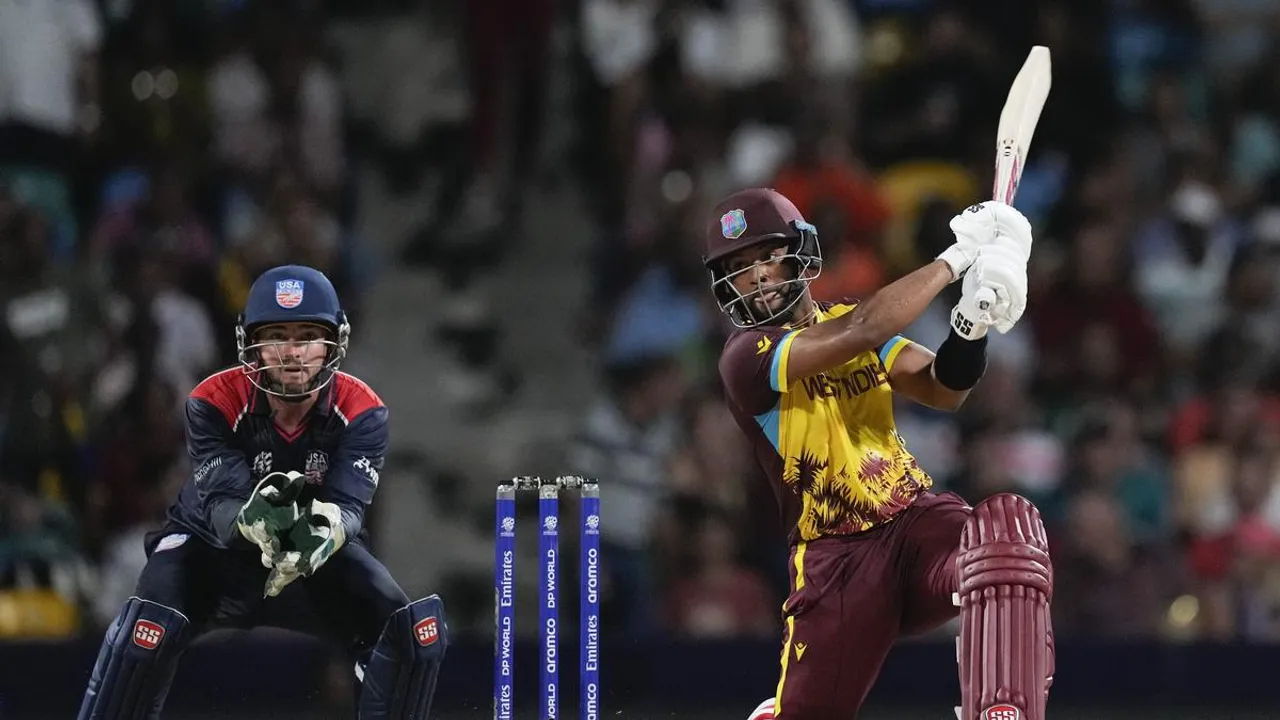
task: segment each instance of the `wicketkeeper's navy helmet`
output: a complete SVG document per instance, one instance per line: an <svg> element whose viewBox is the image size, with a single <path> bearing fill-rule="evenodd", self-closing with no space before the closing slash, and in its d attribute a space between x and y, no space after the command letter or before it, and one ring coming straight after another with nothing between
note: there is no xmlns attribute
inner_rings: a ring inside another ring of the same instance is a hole
<svg viewBox="0 0 1280 720"><path fill-rule="evenodd" d="M251 286L245 308L237 323L236 336L239 361L255 386L270 394L286 398L301 398L331 382L347 352L350 330L350 325L341 307L335 287L322 272L306 266L288 265L266 270ZM327 347L325 363L303 392L290 394L264 371L273 367L263 363L261 350L274 342L253 342L253 334L259 327L281 323L309 323L324 327L330 331L330 337L322 341Z"/></svg>

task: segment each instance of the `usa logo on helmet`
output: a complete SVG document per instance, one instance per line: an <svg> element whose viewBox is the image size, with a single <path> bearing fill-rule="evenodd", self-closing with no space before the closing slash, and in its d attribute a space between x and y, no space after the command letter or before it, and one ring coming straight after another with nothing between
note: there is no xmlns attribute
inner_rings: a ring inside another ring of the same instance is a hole
<svg viewBox="0 0 1280 720"><path fill-rule="evenodd" d="M302 303L304 295L304 283L302 280L291 279L276 281L276 287L275 298L278 305L283 308L288 309L292 309L297 307Z"/></svg>
<svg viewBox="0 0 1280 720"><path fill-rule="evenodd" d="M723 237L730 239L736 239L742 236L745 232L747 228L744 211L741 209L734 209L724 214L720 219L721 228Z"/></svg>

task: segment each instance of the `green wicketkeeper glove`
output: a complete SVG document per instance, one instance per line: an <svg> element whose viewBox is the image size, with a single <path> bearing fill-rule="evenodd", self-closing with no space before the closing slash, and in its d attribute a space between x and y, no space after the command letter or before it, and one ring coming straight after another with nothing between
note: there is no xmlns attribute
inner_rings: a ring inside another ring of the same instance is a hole
<svg viewBox="0 0 1280 720"><path fill-rule="evenodd" d="M345 530L342 525L340 508L336 504L313 500L287 535L286 542L289 548L273 555L272 570L267 580L264 593L266 597L275 597L290 583L300 577L309 577L340 549L345 542Z"/></svg>
<svg viewBox="0 0 1280 720"><path fill-rule="evenodd" d="M260 548L263 554L264 563L281 550L280 538L296 524L300 516L296 500L305 483L305 478L300 472L271 472L259 482L248 500L242 507L237 516L237 526L241 534Z"/></svg>

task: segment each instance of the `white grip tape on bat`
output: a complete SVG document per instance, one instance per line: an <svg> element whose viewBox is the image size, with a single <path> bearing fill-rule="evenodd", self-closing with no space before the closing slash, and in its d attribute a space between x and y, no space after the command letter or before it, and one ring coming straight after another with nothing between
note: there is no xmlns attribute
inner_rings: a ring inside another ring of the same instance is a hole
<svg viewBox="0 0 1280 720"><path fill-rule="evenodd" d="M985 313L985 317L979 318L984 322L991 323L992 319L990 314L997 304L998 297L995 291L988 287L982 287L974 294L975 305L981 312Z"/></svg>

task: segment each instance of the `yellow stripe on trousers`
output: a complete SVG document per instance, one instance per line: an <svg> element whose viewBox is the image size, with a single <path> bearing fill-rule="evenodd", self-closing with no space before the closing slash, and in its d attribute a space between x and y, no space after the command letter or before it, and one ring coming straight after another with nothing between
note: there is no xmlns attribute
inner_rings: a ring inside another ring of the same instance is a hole
<svg viewBox="0 0 1280 720"><path fill-rule="evenodd" d="M794 640L795 620L794 616L788 614L785 619L786 629L786 638L781 658L781 671L775 697L775 715L780 716L783 710L783 697L792 646ZM801 590L805 585L804 570L804 559L807 543L801 541L797 546L794 558L796 577L793 592ZM784 613L788 612L784 603Z"/></svg>

